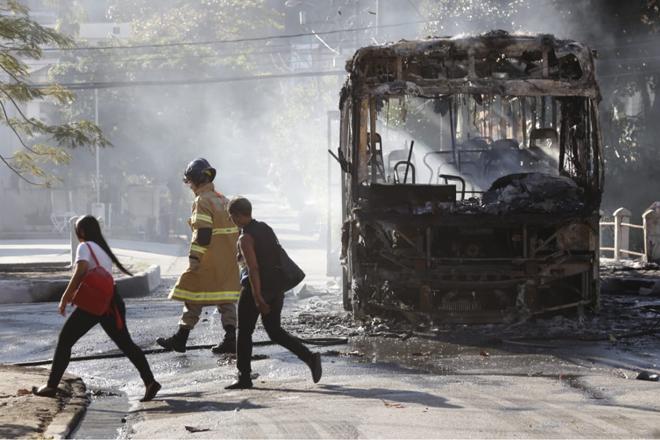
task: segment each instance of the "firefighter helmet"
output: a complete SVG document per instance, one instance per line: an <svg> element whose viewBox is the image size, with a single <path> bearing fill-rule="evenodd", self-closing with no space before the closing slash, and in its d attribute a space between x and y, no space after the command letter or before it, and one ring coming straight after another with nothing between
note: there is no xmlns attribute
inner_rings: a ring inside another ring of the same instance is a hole
<svg viewBox="0 0 660 440"><path fill-rule="evenodd" d="M188 164L184 173L184 177L183 181L187 183L191 182L195 184L200 184L208 181L209 182L213 181L216 175L216 169L212 167L206 159L202 158L196 158Z"/></svg>

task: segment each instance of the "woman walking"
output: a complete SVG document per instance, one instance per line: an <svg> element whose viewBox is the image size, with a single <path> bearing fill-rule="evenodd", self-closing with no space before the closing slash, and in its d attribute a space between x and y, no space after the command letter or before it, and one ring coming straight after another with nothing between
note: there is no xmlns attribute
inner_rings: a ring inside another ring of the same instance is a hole
<svg viewBox="0 0 660 440"><path fill-rule="evenodd" d="M138 370L145 385L145 395L140 401L151 401L162 386L155 380L144 353L132 340L125 323L125 305L121 297L115 292L111 301L109 314L98 316L76 307L65 323L60 333L47 385L32 389L35 395L55 398L58 385L69 363L73 345L94 326L99 323L108 335ZM74 272L58 305L59 313L65 316L67 304L72 303L77 290L88 271L100 266L111 275L113 262L124 274L132 275L118 260L109 247L102 234L98 221L92 215L85 215L76 222L75 231L80 243L77 249Z"/></svg>

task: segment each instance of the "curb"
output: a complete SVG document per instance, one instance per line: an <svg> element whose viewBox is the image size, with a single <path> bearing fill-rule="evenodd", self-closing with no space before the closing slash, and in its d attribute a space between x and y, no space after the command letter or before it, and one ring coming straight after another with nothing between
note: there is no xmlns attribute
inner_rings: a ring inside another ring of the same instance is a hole
<svg viewBox="0 0 660 440"><path fill-rule="evenodd" d="M18 268L32 269L33 268L37 269L64 270L69 270L71 267L70 263L66 262L36 262L32 263L5 264L0 264L0 272L5 271L11 270L15 270Z"/></svg>
<svg viewBox="0 0 660 440"><path fill-rule="evenodd" d="M73 378L63 380L71 390L71 396L68 401L64 404L62 411L58 412L48 426L44 434L44 438L63 439L67 438L78 425L86 411L90 401L86 393L86 387L81 378Z"/></svg>
<svg viewBox="0 0 660 440"><path fill-rule="evenodd" d="M27 303L58 301L66 288L69 280L0 280L0 291L3 293L0 297L0 304ZM124 298L131 298L147 296L161 284L160 266L156 265L152 265L146 270L136 274L132 277L121 278L116 281L117 287L117 292Z"/></svg>
<svg viewBox="0 0 660 440"><path fill-rule="evenodd" d="M131 298L148 296L153 291L160 285L161 282L160 265L152 265L144 271L136 274L132 277L121 278L116 281L117 293L123 298Z"/></svg>

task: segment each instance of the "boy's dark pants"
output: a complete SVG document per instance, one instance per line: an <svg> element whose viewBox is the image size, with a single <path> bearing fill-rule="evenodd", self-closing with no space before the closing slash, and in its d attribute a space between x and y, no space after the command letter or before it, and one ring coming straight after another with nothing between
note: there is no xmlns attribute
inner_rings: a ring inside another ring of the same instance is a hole
<svg viewBox="0 0 660 440"><path fill-rule="evenodd" d="M251 287L242 287L238 307L238 326L237 349L237 366L241 378L249 378L251 373L252 337L258 317L260 313L252 296ZM263 292L264 298L270 306L271 310L266 316L262 316L262 323L270 339L297 355L305 364L311 361L312 353L299 339L286 332L281 326L280 321L284 298L284 292L274 294Z"/></svg>

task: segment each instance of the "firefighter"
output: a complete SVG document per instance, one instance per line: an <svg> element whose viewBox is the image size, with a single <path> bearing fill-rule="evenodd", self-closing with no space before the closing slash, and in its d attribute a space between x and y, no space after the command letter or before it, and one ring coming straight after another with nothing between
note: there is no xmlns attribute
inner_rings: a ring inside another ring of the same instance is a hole
<svg viewBox="0 0 660 440"><path fill-rule="evenodd" d="M186 352L186 343L190 332L198 322L203 306L216 306L221 316L221 321L225 332L224 339L211 349L215 353L236 353L236 328L237 324L236 303L239 297L240 289L239 273L235 258L235 252L238 235L238 231L226 211L227 199L215 190L213 182L216 172L204 158L198 158L189 163L185 171L183 181L188 184L196 196L192 206L192 216L189 221L192 231L192 240L189 253L189 267L180 277L170 293L168 298L185 302L179 324L178 332L168 338L158 338L157 343L166 349L181 352Z"/></svg>

